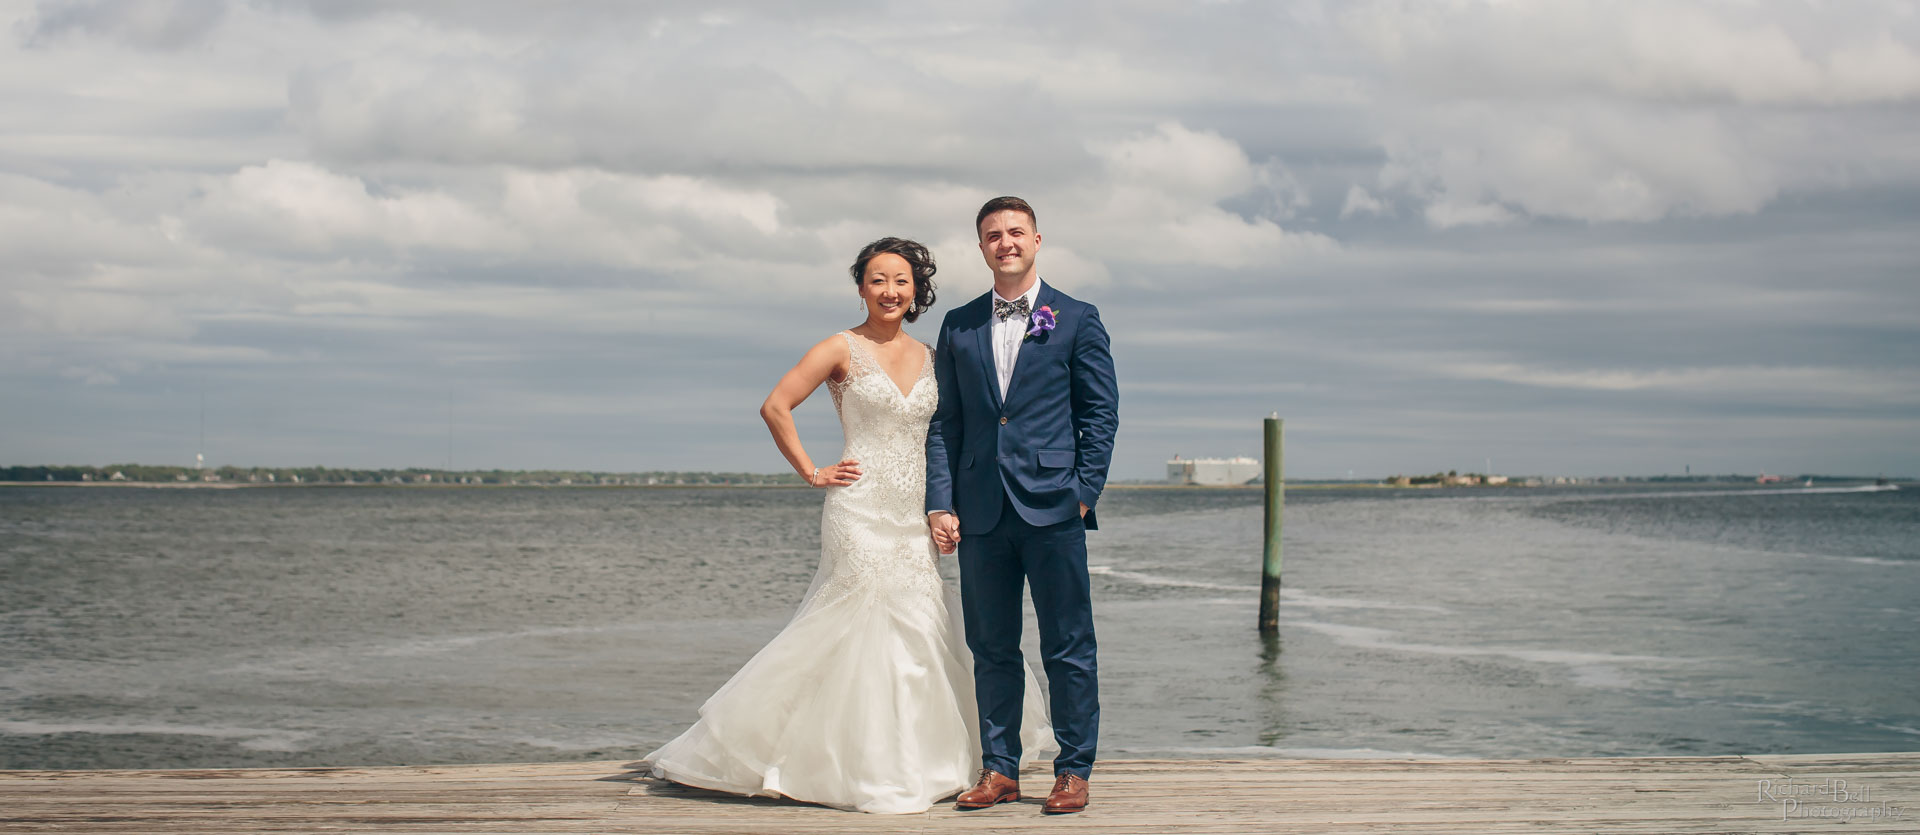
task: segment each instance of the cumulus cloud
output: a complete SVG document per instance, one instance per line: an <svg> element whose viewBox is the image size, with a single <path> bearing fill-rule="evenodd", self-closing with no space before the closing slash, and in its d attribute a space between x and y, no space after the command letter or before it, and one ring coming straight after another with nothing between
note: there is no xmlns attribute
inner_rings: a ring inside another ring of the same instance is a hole
<svg viewBox="0 0 1920 835"><path fill-rule="evenodd" d="M1667 0L1570 0L1551 2L1382 0L1357 4L1342 16L1346 29L1412 86L1447 97L1603 95L1642 100L1768 104L1843 104L1908 101L1920 96L1920 51L1887 28L1904 4L1864 3L1846 7L1858 15L1808 5L1698 2ZM1907 9L1904 35L1912 36L1911 9Z"/></svg>
<svg viewBox="0 0 1920 835"><path fill-rule="evenodd" d="M1501 3L1461 0L1443 3L1377 2L1358 5L1342 16L1343 28L1381 60L1397 105L1384 128L1383 145L1390 157L1377 182L1428 204L1424 216L1437 227L1510 222L1533 216L1601 222L1646 222L1677 215L1749 214L1774 201L1786 188L1830 188L1838 160L1878 158L1875 174L1911 181L1920 173L1912 158L1891 157L1873 136L1829 137L1824 161L1809 153L1833 114L1805 107L1860 108L1911 101L1920 94L1920 52L1912 25L1890 30L1888 17L1797 14L1784 4L1646 3Z"/></svg>
<svg viewBox="0 0 1920 835"><path fill-rule="evenodd" d="M114 198L127 199L127 193L103 195L19 175L0 173L0 249L6 253L6 275L16 280L83 277L100 264L140 264L162 266L178 262L184 254L168 236L158 218L128 215Z"/></svg>
<svg viewBox="0 0 1920 835"><path fill-rule="evenodd" d="M383 196L371 195L360 179L335 174L312 164L273 159L261 166L249 166L212 184L193 212L192 226L212 240L230 246L276 252L302 252L334 257L353 256L374 245L401 248L458 249L500 246L513 230L491 224L482 215L448 195L428 191L404 192Z"/></svg>
<svg viewBox="0 0 1920 835"><path fill-rule="evenodd" d="M1080 228L1105 252L1116 258L1156 264L1181 263L1236 268L1282 260L1296 253L1331 250L1336 245L1323 235L1285 231L1273 217L1239 215L1222 207L1223 200L1260 190L1276 214L1291 215L1305 200L1295 180L1276 162L1256 167L1238 144L1214 132L1191 130L1176 122L1162 122L1151 130L1112 141L1091 143L1090 148L1105 164L1106 175L1093 189L1100 194Z"/></svg>
<svg viewBox="0 0 1920 835"><path fill-rule="evenodd" d="M426 264L438 258L483 256L517 262L574 263L664 271L693 268L705 259L779 253L787 238L780 220L781 201L765 191L741 189L685 175L639 176L593 169L535 170L499 168L456 189L373 183L311 163L275 160L208 180L197 199L185 208L181 230L210 244L271 257L383 259L403 264Z"/></svg>
<svg viewBox="0 0 1920 835"><path fill-rule="evenodd" d="M1675 214L1730 214L1755 212L1776 196L1781 160L1770 159L1738 131L1713 114L1646 112L1616 108L1565 105L1538 107L1516 112L1467 105L1416 115L1418 128L1406 130L1387 146L1395 161L1381 177L1440 208L1427 214L1432 219L1469 215L1506 220L1500 203L1531 215L1598 221L1644 222Z"/></svg>
<svg viewBox="0 0 1920 835"><path fill-rule="evenodd" d="M457 38L298 70L289 84L289 116L321 157L337 161L408 160L453 164L499 164L532 167L585 166L632 172L879 170L959 172L991 167L1032 179L1071 169L1084 158L1047 98L1019 85L985 90L918 73L869 44L831 34L801 38L769 21L725 17L636 31L583 33L570 40L533 42L511 52Z"/></svg>
<svg viewBox="0 0 1920 835"><path fill-rule="evenodd" d="M1568 451L1542 425L1689 444L1706 420L1750 419L1752 439L1792 427L1797 445L1819 418L1910 449L1911 366L1920 356L1911 285L1920 155L1914 151L1920 22L1902 3L1857 3L1845 14L1793 2L1487 2L1063 3L1024 9L887 3L567 3L539 10L504 0L0 3L13 32L0 57L0 354L13 458L29 443L88 459L86 438L117 437L93 416L152 406L193 375L336 422L262 427L246 446L382 464L409 454L422 387L464 386L487 411L499 465L775 469L752 408L805 345L858 320L845 267L858 246L887 234L922 239L940 259L941 306L963 302L990 286L970 221L984 199L1013 192L1039 207L1045 279L1102 306L1129 395L1117 477L1151 477L1169 451L1250 452L1238 415L1287 414L1301 472L1394 471L1461 445L1525 444L1543 465L1618 470L1619 456ZM1833 454L1866 459L1859 438ZM828 418L806 437L836 440Z"/></svg>
<svg viewBox="0 0 1920 835"><path fill-rule="evenodd" d="M1340 217L1344 219L1360 215L1384 215L1391 211L1390 206L1372 194L1366 188L1354 183L1349 188L1342 205Z"/></svg>
<svg viewBox="0 0 1920 835"><path fill-rule="evenodd" d="M143 49L176 50L201 42L219 25L227 10L226 0L41 0L33 16L18 25L30 45L45 45L64 36L83 34L108 37Z"/></svg>
<svg viewBox="0 0 1920 835"><path fill-rule="evenodd" d="M1093 149L1106 163L1113 178L1167 193L1212 202L1239 193L1253 185L1253 168L1240 146L1216 133L1192 131L1177 123L1162 122L1152 132L1130 136L1115 142L1094 144Z"/></svg>

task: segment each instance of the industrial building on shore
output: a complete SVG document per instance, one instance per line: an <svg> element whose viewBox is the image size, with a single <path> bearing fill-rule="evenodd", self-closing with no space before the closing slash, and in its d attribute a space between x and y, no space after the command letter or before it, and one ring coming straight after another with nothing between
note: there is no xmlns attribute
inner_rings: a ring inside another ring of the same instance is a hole
<svg viewBox="0 0 1920 835"><path fill-rule="evenodd" d="M1252 483L1260 479L1263 473L1262 463L1257 459L1249 457L1184 459L1177 455L1168 462L1168 482L1172 484L1208 486L1238 486Z"/></svg>

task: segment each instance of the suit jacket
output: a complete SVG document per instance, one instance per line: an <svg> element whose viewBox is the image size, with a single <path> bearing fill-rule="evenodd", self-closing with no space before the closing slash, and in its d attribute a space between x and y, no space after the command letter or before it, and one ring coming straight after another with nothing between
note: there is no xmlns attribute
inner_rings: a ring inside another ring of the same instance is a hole
<svg viewBox="0 0 1920 835"><path fill-rule="evenodd" d="M1056 328L1022 340L1004 402L1000 392L991 343L992 291L948 312L938 335L935 357L939 402L927 435L927 513L943 509L958 514L962 535L986 533L998 523L1006 495L1023 520L1038 527L1074 519L1080 503L1087 504L1086 529L1098 529L1095 509L1106 480L1117 423L1117 389L1107 333L1094 306L1069 297L1042 281L1035 303L1055 311Z"/></svg>

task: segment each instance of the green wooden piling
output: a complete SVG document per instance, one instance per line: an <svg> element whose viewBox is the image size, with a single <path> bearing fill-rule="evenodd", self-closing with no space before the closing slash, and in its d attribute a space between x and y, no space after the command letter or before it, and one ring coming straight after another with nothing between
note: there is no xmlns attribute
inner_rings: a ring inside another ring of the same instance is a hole
<svg viewBox="0 0 1920 835"><path fill-rule="evenodd" d="M1284 498L1283 458L1284 446L1282 422L1277 413L1264 420L1265 438L1264 442L1265 524L1265 545L1259 623L1259 630L1264 635L1276 635L1278 631L1278 607L1280 598L1282 553L1282 522Z"/></svg>

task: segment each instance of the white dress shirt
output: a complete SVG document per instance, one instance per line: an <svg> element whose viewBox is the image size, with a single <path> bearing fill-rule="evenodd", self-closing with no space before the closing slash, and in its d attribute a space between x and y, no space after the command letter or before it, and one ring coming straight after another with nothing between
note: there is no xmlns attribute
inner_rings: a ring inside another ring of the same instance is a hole
<svg viewBox="0 0 1920 835"><path fill-rule="evenodd" d="M1037 277L1023 296L1028 302L1029 312L1028 317L1011 317L1003 320L993 313L991 336L993 343L994 357L1000 393L1005 401L1018 356L1018 350L1031 324L1031 311L1038 309L1037 296L1042 282ZM1021 298L1007 299L1001 297L995 288L991 295L995 301L1014 302Z"/></svg>

